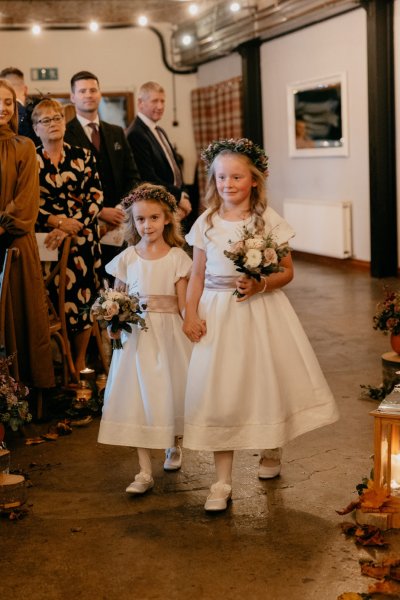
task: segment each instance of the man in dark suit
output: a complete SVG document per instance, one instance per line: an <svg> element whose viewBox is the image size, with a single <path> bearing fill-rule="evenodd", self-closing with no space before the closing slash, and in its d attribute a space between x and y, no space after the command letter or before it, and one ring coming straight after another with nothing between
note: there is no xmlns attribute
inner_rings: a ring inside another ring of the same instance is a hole
<svg viewBox="0 0 400 600"><path fill-rule="evenodd" d="M136 161L142 180L155 184L165 186L171 194L175 195L182 218L186 216L191 212L190 200L183 184L182 172L179 165L179 159L164 130L157 124L164 114L165 100L165 91L158 83L150 81L141 86L138 93L138 114L128 130L127 137Z"/></svg>
<svg viewBox="0 0 400 600"><path fill-rule="evenodd" d="M24 79L24 73L19 69L15 67L7 67L0 71L0 78L7 80L14 89L17 98L18 118L18 134L28 137L34 142L35 146L41 145L41 141L34 132L29 114L28 113L27 106L32 104L28 97L28 89Z"/></svg>
<svg viewBox="0 0 400 600"><path fill-rule="evenodd" d="M87 71L82 71L75 74L71 79L71 100L76 109L76 117L67 124L64 140L71 145L89 148L95 155L104 195L104 205L98 216L105 224L109 232L116 231L118 227L122 225L124 218L124 213L118 206L122 198L140 183L140 176L136 164L122 128L99 119L98 111L101 95L98 78L93 74ZM102 243L103 264L107 264L122 248L117 245L112 245L112 239L110 244Z"/></svg>

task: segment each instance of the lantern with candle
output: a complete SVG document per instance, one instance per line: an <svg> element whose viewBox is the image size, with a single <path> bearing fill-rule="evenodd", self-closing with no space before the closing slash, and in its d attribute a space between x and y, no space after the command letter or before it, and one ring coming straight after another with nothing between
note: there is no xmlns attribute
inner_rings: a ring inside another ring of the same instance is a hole
<svg viewBox="0 0 400 600"><path fill-rule="evenodd" d="M378 408L370 413L374 418L374 461L373 484L376 496L381 498L382 502L369 513L370 509L362 509L363 514L368 513L375 517L375 524L379 523L380 529L400 528L400 386L398 385L392 393L385 398ZM357 519L360 523L360 512L358 511ZM364 519L364 523L369 521Z"/></svg>

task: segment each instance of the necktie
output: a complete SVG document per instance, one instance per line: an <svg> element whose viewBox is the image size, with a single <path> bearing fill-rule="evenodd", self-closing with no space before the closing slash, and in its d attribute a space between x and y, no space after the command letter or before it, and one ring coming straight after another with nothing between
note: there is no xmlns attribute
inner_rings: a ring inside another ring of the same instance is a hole
<svg viewBox="0 0 400 600"><path fill-rule="evenodd" d="M88 125L91 129L91 141L98 152L100 149L100 134L97 123L89 123Z"/></svg>
<svg viewBox="0 0 400 600"><path fill-rule="evenodd" d="M174 182L175 186L179 188L182 187L183 182L181 172L179 167L176 161L170 145L165 131L160 127L156 126L156 130L161 141L164 152L173 171L174 177Z"/></svg>

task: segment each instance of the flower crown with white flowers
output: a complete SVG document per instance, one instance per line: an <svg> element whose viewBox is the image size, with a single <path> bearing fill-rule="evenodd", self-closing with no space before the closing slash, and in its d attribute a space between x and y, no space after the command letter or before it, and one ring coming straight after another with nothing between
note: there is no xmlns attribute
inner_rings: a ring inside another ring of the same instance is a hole
<svg viewBox="0 0 400 600"><path fill-rule="evenodd" d="M263 149L247 138L241 138L237 139L231 138L211 142L208 147L201 151L201 158L205 163L208 172L216 156L224 151L247 155L256 168L262 173L267 173L268 169L268 157Z"/></svg>
<svg viewBox="0 0 400 600"><path fill-rule="evenodd" d="M132 206L135 202L148 200L149 201L164 202L174 213L177 209L177 203L173 195L168 192L164 187L150 184L142 184L136 188L121 200L121 205L124 210L126 210Z"/></svg>

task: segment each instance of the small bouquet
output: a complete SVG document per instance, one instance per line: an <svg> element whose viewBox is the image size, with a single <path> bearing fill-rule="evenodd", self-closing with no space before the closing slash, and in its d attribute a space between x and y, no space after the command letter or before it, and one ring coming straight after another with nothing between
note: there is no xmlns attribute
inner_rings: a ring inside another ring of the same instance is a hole
<svg viewBox="0 0 400 600"><path fill-rule="evenodd" d="M92 306L91 311L93 315L100 323L104 327L110 326L111 332L116 333L119 331L124 330L128 332L132 331L132 325L136 325L143 330L147 330L145 319L141 316L141 312L146 309L146 304L140 304L139 296L133 295L107 287L101 293ZM122 344L120 339L112 339L112 349L122 349Z"/></svg>
<svg viewBox="0 0 400 600"><path fill-rule="evenodd" d="M9 367L13 360L14 355L4 358L0 358L0 422L9 427L14 431L18 430L20 426L31 421L32 417L29 411L29 407L27 399L30 390L24 385L16 381L9 373Z"/></svg>
<svg viewBox="0 0 400 600"><path fill-rule="evenodd" d="M289 253L291 248L286 244L279 245L274 241L272 233L265 235L257 234L250 230L247 226L243 226L243 230L241 239L235 242L229 241L230 249L223 252L235 265L237 271L245 274L259 281L264 277L276 272L283 271L283 268L279 266L281 259ZM244 296L236 289L234 295L240 297Z"/></svg>

